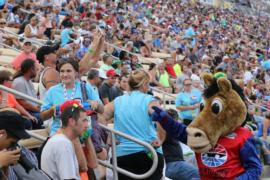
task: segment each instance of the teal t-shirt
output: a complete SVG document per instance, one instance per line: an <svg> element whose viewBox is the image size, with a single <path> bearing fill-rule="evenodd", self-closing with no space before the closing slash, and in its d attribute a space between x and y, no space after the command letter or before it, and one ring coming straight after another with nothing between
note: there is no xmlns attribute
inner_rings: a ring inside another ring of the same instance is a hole
<svg viewBox="0 0 270 180"><path fill-rule="evenodd" d="M63 47L70 42L71 39L70 34L74 33L73 32L72 29L65 28L61 33L61 47Z"/></svg>
<svg viewBox="0 0 270 180"><path fill-rule="evenodd" d="M194 88L190 91L192 92L181 92L177 95L176 100L175 102L176 106L189 106L194 105L201 102L202 100L202 93L198 89ZM197 110L185 110L179 111L179 117L182 119L188 119L193 120L196 116L198 113L199 109L195 109Z"/></svg>
<svg viewBox="0 0 270 180"><path fill-rule="evenodd" d="M50 88L46 93L44 98L43 103L41 107L41 112L49 109L53 106L56 105L60 105L64 103L66 101L64 97L64 89L62 83L61 83ZM94 90L90 84L86 83L86 89L89 101L90 100L97 100L101 102L98 95ZM53 121L50 133L50 136L54 135L61 126L61 122L60 118L56 117L53 117ZM76 80L75 83L75 93L73 99L78 99L82 101L83 98L82 97L80 81ZM73 90L67 90L67 94L69 98L70 97L72 93ZM67 99L70 100L72 99Z"/></svg>
<svg viewBox="0 0 270 180"><path fill-rule="evenodd" d="M0 6L4 6L6 2L6 0L0 0Z"/></svg>
<svg viewBox="0 0 270 180"><path fill-rule="evenodd" d="M150 143L157 139L157 134L154 122L152 121L148 112L148 106L151 102L155 100L153 96L143 93L139 91L133 91L122 96L118 97L114 100L114 129L129 135L145 142ZM145 147L134 142L126 139L122 137L117 137L120 143L116 146L117 156L122 156L142 151L149 151ZM161 147L155 151L162 153Z"/></svg>

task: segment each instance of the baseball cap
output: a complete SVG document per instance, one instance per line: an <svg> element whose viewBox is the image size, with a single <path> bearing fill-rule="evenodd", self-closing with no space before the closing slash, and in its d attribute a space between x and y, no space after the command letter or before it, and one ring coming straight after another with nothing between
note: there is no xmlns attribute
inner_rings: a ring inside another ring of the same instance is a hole
<svg viewBox="0 0 270 180"><path fill-rule="evenodd" d="M224 62L225 59L229 59L229 56L225 55L222 59Z"/></svg>
<svg viewBox="0 0 270 180"><path fill-rule="evenodd" d="M20 115L14 112L10 111L5 111L0 113L0 129L4 129L9 133L15 137L19 139L25 139L30 138L30 135L26 132L25 127L25 125L28 120L24 118Z"/></svg>
<svg viewBox="0 0 270 180"><path fill-rule="evenodd" d="M32 44L31 40L27 38L25 40L24 38L23 44L29 43Z"/></svg>
<svg viewBox="0 0 270 180"><path fill-rule="evenodd" d="M0 19L0 23L6 23L6 19L2 18Z"/></svg>
<svg viewBox="0 0 270 180"><path fill-rule="evenodd" d="M81 105L80 101L75 99L76 100L69 100L60 105L60 112L62 113L65 109L65 108L69 106L73 106L76 107L81 106Z"/></svg>
<svg viewBox="0 0 270 180"><path fill-rule="evenodd" d="M44 56L49 54L51 53L55 53L55 51L60 47L58 46L44 46L40 47L37 51L36 56L40 63L43 64L44 62Z"/></svg>
<svg viewBox="0 0 270 180"><path fill-rule="evenodd" d="M115 65L122 64L122 61L118 59L114 59L112 62L112 65Z"/></svg>
<svg viewBox="0 0 270 180"><path fill-rule="evenodd" d="M218 79L219 78L223 78L221 77L226 78L227 78L227 75L225 73L221 72L218 72L214 74L214 78Z"/></svg>
<svg viewBox="0 0 270 180"><path fill-rule="evenodd" d="M119 76L115 71L114 69L111 69L107 71L106 74L107 77L112 77Z"/></svg>

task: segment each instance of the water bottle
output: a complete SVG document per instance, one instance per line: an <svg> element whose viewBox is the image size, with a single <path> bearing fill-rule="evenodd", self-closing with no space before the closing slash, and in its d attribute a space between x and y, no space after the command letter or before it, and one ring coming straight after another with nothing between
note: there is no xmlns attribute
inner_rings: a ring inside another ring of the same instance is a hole
<svg viewBox="0 0 270 180"><path fill-rule="evenodd" d="M92 135L91 119L90 115L88 118L89 123L88 121L88 128L83 134L80 138L80 142L83 143L86 139ZM88 114L92 111L91 108L91 104L88 102L83 102L82 105L85 110L86 110L86 114Z"/></svg>
<svg viewBox="0 0 270 180"><path fill-rule="evenodd" d="M88 102L83 102L82 105L85 110L90 110L91 108L91 104Z"/></svg>
<svg viewBox="0 0 270 180"><path fill-rule="evenodd" d="M87 111L86 112L87 115L91 114L92 110L91 108L91 104L88 102L83 102L82 104L83 108Z"/></svg>
<svg viewBox="0 0 270 180"><path fill-rule="evenodd" d="M86 130L80 138L80 142L82 143L88 138L92 135L92 128L88 128L88 130Z"/></svg>

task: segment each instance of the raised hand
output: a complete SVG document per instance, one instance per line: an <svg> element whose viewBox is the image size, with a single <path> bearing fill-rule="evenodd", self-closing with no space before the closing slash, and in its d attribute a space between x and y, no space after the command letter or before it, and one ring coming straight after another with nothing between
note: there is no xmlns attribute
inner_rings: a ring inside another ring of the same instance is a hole
<svg viewBox="0 0 270 180"><path fill-rule="evenodd" d="M162 123L165 123L167 121L168 117L170 117L167 112L156 106L153 106L152 108L154 111L151 115L152 120L155 121Z"/></svg>

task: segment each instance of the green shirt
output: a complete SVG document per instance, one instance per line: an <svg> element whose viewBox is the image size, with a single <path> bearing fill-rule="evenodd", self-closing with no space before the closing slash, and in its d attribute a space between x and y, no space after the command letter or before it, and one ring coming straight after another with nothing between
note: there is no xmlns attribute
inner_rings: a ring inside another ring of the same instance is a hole
<svg viewBox="0 0 270 180"><path fill-rule="evenodd" d="M102 64L100 68L100 69L104 71L109 71L107 70L113 69L113 67L109 65L105 64Z"/></svg>
<svg viewBox="0 0 270 180"><path fill-rule="evenodd" d="M165 87L170 87L169 78L169 76L167 72L166 71L162 74L160 74L159 79L159 83L163 85Z"/></svg>
<svg viewBox="0 0 270 180"><path fill-rule="evenodd" d="M179 64L175 64L173 67L173 68L175 72L177 77L181 75L182 74L181 70L181 66Z"/></svg>

